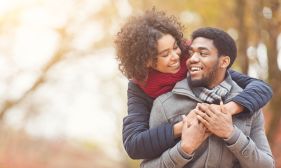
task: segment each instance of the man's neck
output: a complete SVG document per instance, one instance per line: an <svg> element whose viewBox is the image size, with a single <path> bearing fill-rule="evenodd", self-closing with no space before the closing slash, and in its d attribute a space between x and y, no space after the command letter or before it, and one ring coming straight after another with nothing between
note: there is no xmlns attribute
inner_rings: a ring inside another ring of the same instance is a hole
<svg viewBox="0 0 281 168"><path fill-rule="evenodd" d="M214 81L207 86L208 89L212 89L217 86L222 82L224 81L226 76L226 72L224 73L220 73L216 74L216 78L217 79L213 80Z"/></svg>

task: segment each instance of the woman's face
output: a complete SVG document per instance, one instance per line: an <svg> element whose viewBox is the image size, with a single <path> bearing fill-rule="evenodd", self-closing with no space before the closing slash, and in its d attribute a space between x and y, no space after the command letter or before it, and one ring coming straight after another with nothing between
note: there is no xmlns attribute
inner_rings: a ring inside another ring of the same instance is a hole
<svg viewBox="0 0 281 168"><path fill-rule="evenodd" d="M180 59L181 51L179 47L178 46L177 42L174 37L169 34L165 34L167 35L163 35L157 42L157 48L158 52L157 59L156 67L153 67L154 69L159 71L163 73L169 73L173 74L177 73L180 69Z"/></svg>

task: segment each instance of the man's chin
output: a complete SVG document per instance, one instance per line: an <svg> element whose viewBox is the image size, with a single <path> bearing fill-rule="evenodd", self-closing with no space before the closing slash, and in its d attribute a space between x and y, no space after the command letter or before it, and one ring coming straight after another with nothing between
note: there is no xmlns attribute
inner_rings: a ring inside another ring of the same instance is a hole
<svg viewBox="0 0 281 168"><path fill-rule="evenodd" d="M189 81L189 85L193 87L205 87L206 86L206 82L204 80L200 79L192 79L190 76Z"/></svg>
<svg viewBox="0 0 281 168"><path fill-rule="evenodd" d="M201 81L199 80L190 80L189 83L190 86L195 87L200 87L201 85Z"/></svg>

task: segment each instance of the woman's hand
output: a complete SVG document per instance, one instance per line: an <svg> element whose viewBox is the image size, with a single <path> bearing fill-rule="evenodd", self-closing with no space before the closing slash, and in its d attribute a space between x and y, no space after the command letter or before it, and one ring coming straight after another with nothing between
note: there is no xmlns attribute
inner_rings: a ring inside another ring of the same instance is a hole
<svg viewBox="0 0 281 168"><path fill-rule="evenodd" d="M176 138L181 137L183 124L183 121L181 121L179 122L175 124L174 123L173 129L175 139ZM196 110L198 109L197 105L196 108L192 110L187 114L186 119L187 124L190 125L193 120L196 119L197 113L196 115Z"/></svg>

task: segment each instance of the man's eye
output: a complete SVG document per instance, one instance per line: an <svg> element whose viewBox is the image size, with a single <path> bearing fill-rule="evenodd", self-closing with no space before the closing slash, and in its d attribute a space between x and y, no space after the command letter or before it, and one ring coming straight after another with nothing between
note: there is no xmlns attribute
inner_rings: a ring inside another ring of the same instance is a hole
<svg viewBox="0 0 281 168"><path fill-rule="evenodd" d="M194 51L190 50L188 50L189 55L192 56L194 53Z"/></svg>
<svg viewBox="0 0 281 168"><path fill-rule="evenodd" d="M178 49L178 45L176 43L173 48L174 49Z"/></svg>
<svg viewBox="0 0 281 168"><path fill-rule="evenodd" d="M208 53L204 52L200 52L200 55L203 56L208 56Z"/></svg>

